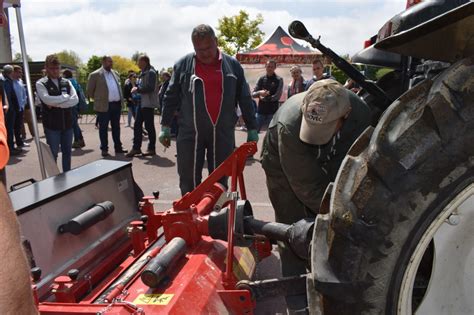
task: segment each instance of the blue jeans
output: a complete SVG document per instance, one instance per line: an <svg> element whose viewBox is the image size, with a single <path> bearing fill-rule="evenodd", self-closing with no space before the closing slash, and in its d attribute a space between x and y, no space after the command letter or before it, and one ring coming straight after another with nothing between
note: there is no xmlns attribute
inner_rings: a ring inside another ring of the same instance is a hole
<svg viewBox="0 0 474 315"><path fill-rule="evenodd" d="M112 132L112 138L114 142L114 146L115 150L122 149L122 144L120 140L120 128L121 106L121 102L109 102L109 108L107 112L98 112L97 116L99 127L100 149L103 151L108 151L108 129L109 121L111 126Z"/></svg>
<svg viewBox="0 0 474 315"><path fill-rule="evenodd" d="M19 116L19 112L17 111L12 107L11 106L5 114L5 125L7 132L7 141L10 151L14 150L15 123L16 119L18 114Z"/></svg>
<svg viewBox="0 0 474 315"><path fill-rule="evenodd" d="M10 109L5 113L5 125L7 132L7 143L11 152L14 148L14 142L19 147L23 145L23 141L21 137L21 126L23 123L23 111L19 111L12 108L8 108Z"/></svg>
<svg viewBox="0 0 474 315"><path fill-rule="evenodd" d="M257 131L260 132L263 126L268 127L274 115L275 114L263 114L257 113L257 124L258 128Z"/></svg>
<svg viewBox="0 0 474 315"><path fill-rule="evenodd" d="M133 105L128 105L128 116L127 118L128 126L131 126L132 117L134 119L136 118L137 108L139 106Z"/></svg>
<svg viewBox="0 0 474 315"><path fill-rule="evenodd" d="M72 124L74 137L74 141L77 141L75 142L82 140L83 138L82 132L79 126L78 121L79 110L78 106L74 106L72 110Z"/></svg>
<svg viewBox="0 0 474 315"><path fill-rule="evenodd" d="M47 142L50 147L53 156L56 162L58 157L59 147L61 147L62 159L62 165L63 173L71 169L71 157L73 134L73 130L72 128L64 130L55 130L44 128L44 130Z"/></svg>

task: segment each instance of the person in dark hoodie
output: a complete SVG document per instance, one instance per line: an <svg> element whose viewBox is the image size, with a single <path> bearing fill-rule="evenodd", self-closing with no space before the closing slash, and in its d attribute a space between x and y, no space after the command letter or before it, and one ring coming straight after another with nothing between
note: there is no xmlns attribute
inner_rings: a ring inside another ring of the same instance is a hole
<svg viewBox="0 0 474 315"><path fill-rule="evenodd" d="M138 66L141 70L138 80L138 85L132 88L131 93L136 93L140 94L141 98L134 125L134 130L133 149L125 156L132 157L139 155L151 156L156 155L155 144L156 146L156 133L154 123L154 110L159 106L157 86L157 74L154 68L151 66L149 57L145 55L141 55L138 59ZM148 135L148 148L146 152L142 153L141 149L143 134L143 122Z"/></svg>

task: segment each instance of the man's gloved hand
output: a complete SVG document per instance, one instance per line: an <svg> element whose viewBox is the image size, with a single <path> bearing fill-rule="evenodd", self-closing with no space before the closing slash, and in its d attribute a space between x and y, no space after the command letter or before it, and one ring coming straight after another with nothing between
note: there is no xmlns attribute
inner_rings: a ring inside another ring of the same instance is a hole
<svg viewBox="0 0 474 315"><path fill-rule="evenodd" d="M170 146L171 139L170 128L168 127L162 126L161 129L159 136L159 142L164 146L167 148Z"/></svg>
<svg viewBox="0 0 474 315"><path fill-rule="evenodd" d="M248 130L247 135L247 142L254 142L252 141L258 142L259 138L257 130Z"/></svg>

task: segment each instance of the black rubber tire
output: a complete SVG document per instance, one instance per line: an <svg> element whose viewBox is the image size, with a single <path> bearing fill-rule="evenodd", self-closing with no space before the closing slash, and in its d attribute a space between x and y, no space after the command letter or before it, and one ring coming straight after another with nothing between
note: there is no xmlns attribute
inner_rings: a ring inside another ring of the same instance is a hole
<svg viewBox="0 0 474 315"><path fill-rule="evenodd" d="M328 262L333 272L339 280L355 284L358 289L352 294L357 297L354 303L348 303L343 295L333 297L323 296L323 314L396 314L401 282L410 258L423 233L441 211L461 190L474 181L474 56L458 62L431 80L426 80L407 92L391 105L381 118L369 141L361 139L362 144L355 144L341 166L333 188L330 209L330 228L328 234L329 251Z"/></svg>
<svg viewBox="0 0 474 315"><path fill-rule="evenodd" d="M390 100L394 100L400 97L403 92L402 87L402 76L400 72L396 70L389 72L383 76L376 82L379 87L386 93ZM358 94L367 104L370 108L373 114L372 125L375 126L378 122L383 111L379 106L380 100L366 92L363 88Z"/></svg>

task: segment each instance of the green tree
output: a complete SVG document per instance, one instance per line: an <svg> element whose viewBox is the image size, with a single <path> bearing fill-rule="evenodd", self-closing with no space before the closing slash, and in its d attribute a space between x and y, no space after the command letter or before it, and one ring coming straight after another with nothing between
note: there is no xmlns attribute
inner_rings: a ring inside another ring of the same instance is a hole
<svg viewBox="0 0 474 315"><path fill-rule="evenodd" d="M167 72L171 75L173 74L173 67L166 67L168 68L162 67L160 71L158 73L158 78L160 82L161 83L162 83L161 76L162 73L166 71Z"/></svg>
<svg viewBox="0 0 474 315"><path fill-rule="evenodd" d="M138 50L132 55L131 60L132 60L136 63L138 63L138 60L139 56L144 55L148 55L144 52L139 52Z"/></svg>
<svg viewBox="0 0 474 315"><path fill-rule="evenodd" d="M132 70L133 71L137 73L140 71L140 70L135 62L131 59L124 57L116 55L112 56L111 55L113 62L113 67L119 74L122 81L123 81L127 78L128 74L128 72Z"/></svg>
<svg viewBox="0 0 474 315"><path fill-rule="evenodd" d="M392 68L380 68L376 71L375 76L377 80L378 80L384 76L385 75L395 70L391 69Z"/></svg>
<svg viewBox="0 0 474 315"><path fill-rule="evenodd" d="M380 67L378 67L370 65L366 65L362 67L362 68L364 75L371 80L376 81L378 79L376 75Z"/></svg>
<svg viewBox="0 0 474 315"><path fill-rule="evenodd" d="M166 67L168 68L162 67L160 71L159 70L160 75L162 72L166 72L165 71L170 73L171 75L173 72L173 67Z"/></svg>
<svg viewBox="0 0 474 315"><path fill-rule="evenodd" d="M67 65L73 66L79 68L82 64L82 63L81 59L77 53L71 50L63 50L63 51L56 53L60 62Z"/></svg>
<svg viewBox="0 0 474 315"><path fill-rule="evenodd" d="M331 74L336 80L342 84L344 84L348 78L348 76L341 70L337 67L332 64L330 66ZM341 57L346 60L349 61L350 58L348 54L345 54L341 56Z"/></svg>
<svg viewBox="0 0 474 315"><path fill-rule="evenodd" d="M373 80L374 81L378 80L380 76L378 73L380 68L375 66L358 64L353 64L355 68L356 68L366 76L369 80ZM343 84L345 83L348 78L348 76L341 70L335 66L331 66L331 75L339 82ZM350 62L350 58L348 54L346 54L341 56L341 57ZM382 75L387 72L382 72L381 75Z"/></svg>
<svg viewBox="0 0 474 315"><path fill-rule="evenodd" d="M263 23L264 20L261 14L257 14L256 19L252 20L247 12L241 9L239 13L240 14L229 17L224 16L224 17L218 20L218 44L221 49L230 55L234 55L240 52L249 50L255 48L263 41L264 33L260 30L259 25Z"/></svg>
<svg viewBox="0 0 474 315"><path fill-rule="evenodd" d="M345 73L335 66L332 66L331 69L331 74L339 83L344 84L346 81L348 77L347 76Z"/></svg>
<svg viewBox="0 0 474 315"><path fill-rule="evenodd" d="M20 62L24 61L22 59L22 54L18 52L14 54L13 62ZM27 57L28 62L32 62L32 59L28 54Z"/></svg>
<svg viewBox="0 0 474 315"><path fill-rule="evenodd" d="M85 88L85 87L87 83L88 75L91 73L87 71L89 70L88 69L87 65L82 65L78 70L76 74L76 78L78 81L83 87L84 90Z"/></svg>
<svg viewBox="0 0 474 315"><path fill-rule="evenodd" d="M140 70L136 64L133 60L122 56L115 55L111 56L113 61L113 67L119 74L122 80L125 80L128 75L128 71L132 70L138 73ZM84 70L85 75L83 76L87 78L90 73L96 70L102 66L102 57L97 56L93 55L88 60Z"/></svg>
<svg viewBox="0 0 474 315"><path fill-rule="evenodd" d="M101 60L102 58L98 56L94 55L92 55L87 62L86 69L87 75L101 67L102 63Z"/></svg>

